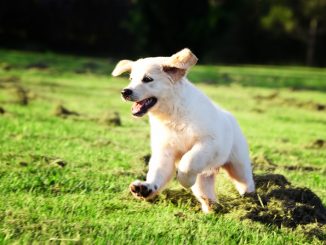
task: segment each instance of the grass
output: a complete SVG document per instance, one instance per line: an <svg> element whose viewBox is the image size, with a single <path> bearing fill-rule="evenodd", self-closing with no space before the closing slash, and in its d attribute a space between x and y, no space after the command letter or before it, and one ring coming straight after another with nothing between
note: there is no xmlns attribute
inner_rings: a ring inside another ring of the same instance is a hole
<svg viewBox="0 0 326 245"><path fill-rule="evenodd" d="M273 190L261 189L259 203L247 198L239 199L232 185L220 173L216 187L221 205L228 206L227 211L206 215L202 214L196 201L174 180L164 193L152 203L135 200L129 193L128 186L133 180L144 177L147 167L143 159L149 152L149 126L146 118L136 120L131 117L129 104L121 101L119 91L129 83L126 78L113 78L109 75L113 67L113 61L101 59L58 55L50 53L34 53L0 50L0 132L0 244L38 242L43 243L150 244L324 244L326 237L325 221L309 221L290 226L281 221L293 218L284 203L277 203L276 197L266 198ZM326 200L325 150L326 130L326 69L295 67L239 66L232 67L196 66L188 76L216 102L231 111L237 117L248 140L257 177L283 175L292 184L286 189L308 188L318 196L325 206ZM113 112L118 112L122 125L114 125L117 121ZM58 105L64 106L69 112L58 112ZM259 211L255 218L249 218L252 210ZM283 213L274 213L278 204ZM294 205L304 206L299 200ZM287 196L282 196L283 200L288 200ZM68 114L72 111L78 115ZM322 208L322 215L326 216Z"/></svg>

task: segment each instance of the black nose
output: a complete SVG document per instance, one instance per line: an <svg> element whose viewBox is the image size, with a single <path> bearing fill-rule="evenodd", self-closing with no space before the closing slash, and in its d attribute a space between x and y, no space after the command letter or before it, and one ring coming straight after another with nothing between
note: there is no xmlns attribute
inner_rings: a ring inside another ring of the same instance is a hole
<svg viewBox="0 0 326 245"><path fill-rule="evenodd" d="M132 90L128 89L123 89L121 92L122 96L125 98L131 95L132 95L133 91L132 93Z"/></svg>

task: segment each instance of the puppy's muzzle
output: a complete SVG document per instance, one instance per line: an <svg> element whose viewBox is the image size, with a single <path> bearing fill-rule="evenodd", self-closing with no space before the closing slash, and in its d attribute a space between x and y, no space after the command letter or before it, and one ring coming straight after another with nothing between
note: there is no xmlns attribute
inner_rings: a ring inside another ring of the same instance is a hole
<svg viewBox="0 0 326 245"><path fill-rule="evenodd" d="M126 100L131 100L131 97L133 93L133 91L129 89L123 89L121 92L122 97Z"/></svg>

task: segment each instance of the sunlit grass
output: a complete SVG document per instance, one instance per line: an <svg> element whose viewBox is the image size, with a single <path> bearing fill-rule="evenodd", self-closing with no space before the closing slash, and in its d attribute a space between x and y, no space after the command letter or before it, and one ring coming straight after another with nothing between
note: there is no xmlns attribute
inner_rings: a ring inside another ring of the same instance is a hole
<svg viewBox="0 0 326 245"><path fill-rule="evenodd" d="M146 118L133 120L130 113L130 104L121 101L119 91L129 83L127 79L109 77L114 64L107 59L67 56L52 54L25 53L0 50L0 105L5 111L0 117L0 242L12 243L48 242L52 241L93 243L170 244L188 243L203 244L322 244L321 240L304 234L299 228L292 230L263 224L246 219L241 221L237 213L203 215L199 210L199 206L178 198L170 199L162 195L155 203L141 202L132 198L128 191L128 184L137 178L143 178L147 167L141 158L149 153L149 126ZM251 156L263 156L276 165L275 169L264 172L283 174L294 186L308 187L326 203L325 144L319 146L317 140L326 141L326 95L326 70L294 67L243 66L239 67L209 66L197 66L189 75L190 79L216 102L233 113L238 119L250 145ZM216 185L220 196L234 195L234 188L221 174ZM105 112L118 112L122 122L121 126L106 125L101 119ZM80 116L58 117L53 113L59 103ZM17 88L23 88L28 99L28 105L21 105L21 99L17 93ZM289 166L315 167L314 171L289 170ZM181 192L181 186L173 180L170 186L173 190ZM58 159L64 162L63 166L57 163Z"/></svg>

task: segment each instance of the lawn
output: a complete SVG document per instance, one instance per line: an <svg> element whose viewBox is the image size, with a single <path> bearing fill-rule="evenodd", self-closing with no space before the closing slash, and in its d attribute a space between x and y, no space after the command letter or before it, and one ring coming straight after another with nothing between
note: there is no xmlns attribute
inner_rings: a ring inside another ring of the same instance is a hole
<svg viewBox="0 0 326 245"><path fill-rule="evenodd" d="M158 198L151 202L140 201L133 198L127 189L132 180L145 178L148 154L150 154L148 118L134 119L130 112L131 105L120 100L120 90L128 84L128 79L110 77L115 62L105 59L60 55L49 53L34 53L0 50L0 243L25 243L142 244L324 244L326 239L326 214L324 206L326 202L326 69L295 67L243 66L196 66L189 74L190 79L214 101L230 111L237 117L249 143L258 188L257 195L240 198L223 173L219 175L216 186L219 202L214 213L207 215L200 212L200 207L196 200L174 180Z"/></svg>

